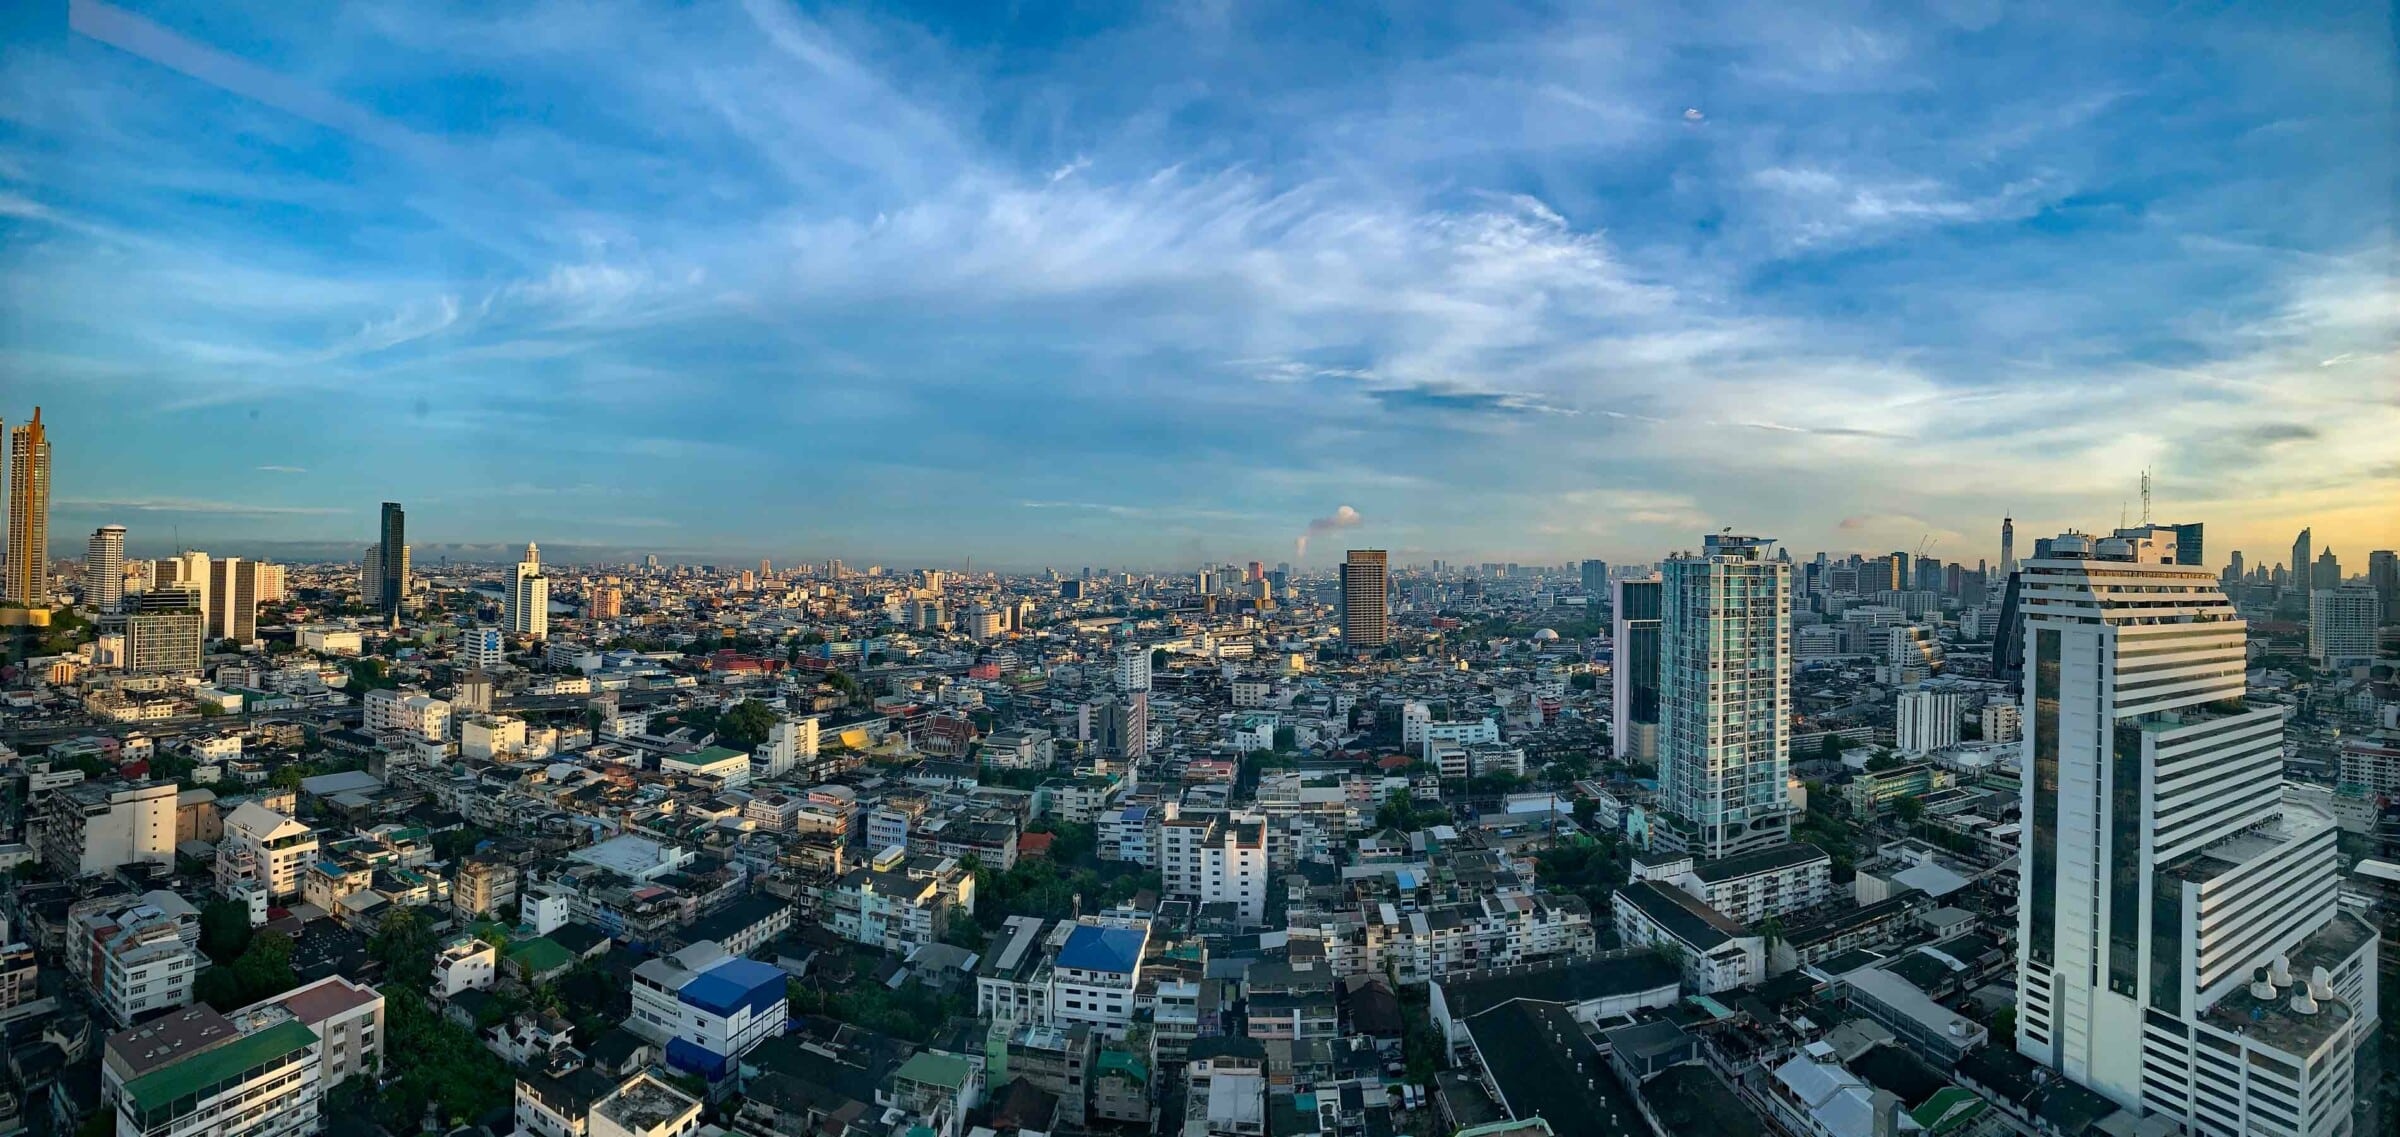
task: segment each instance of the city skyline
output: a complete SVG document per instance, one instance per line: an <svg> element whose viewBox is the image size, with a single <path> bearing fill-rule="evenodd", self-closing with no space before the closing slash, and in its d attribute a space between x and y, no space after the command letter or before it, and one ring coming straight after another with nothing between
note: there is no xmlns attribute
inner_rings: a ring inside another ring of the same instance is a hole
<svg viewBox="0 0 2400 1137"><path fill-rule="evenodd" d="M0 143L0 263L14 317L0 331L10 401L47 404L60 426L53 550L106 522L232 548L247 540L355 544L382 499L414 502L425 547L457 543L737 554L820 549L857 560L1163 564L1279 555L1347 506L1354 539L1408 560L1655 558L1704 528L1776 532L1796 548L1910 548L1931 532L1947 557L1994 559L1999 516L2041 532L2108 525L2155 469L2159 517L2205 518L2214 548L2260 556L2305 524L2345 554L2400 545L2393 330L2388 13L2366 8L2168 18L2112 9L1830 15L1764 5L1558 18L1519 11L1268 19L1232 8L1092 24L1079 17L795 10L770 2L687 16L423 13L404 22L348 6L294 25L173 3L134 12L91 1L5 16L13 129ZM1302 564L1332 566L1339 543L1321 540Z"/></svg>

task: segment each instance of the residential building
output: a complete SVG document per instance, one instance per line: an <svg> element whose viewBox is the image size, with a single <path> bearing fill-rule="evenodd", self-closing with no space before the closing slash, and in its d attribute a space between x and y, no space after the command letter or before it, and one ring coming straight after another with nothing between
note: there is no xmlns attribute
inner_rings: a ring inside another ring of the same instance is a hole
<svg viewBox="0 0 2400 1137"><path fill-rule="evenodd" d="M1050 1007L1053 1020L1064 1023L1085 1023L1119 1037L1133 1023L1144 952L1149 942L1149 921L1087 918L1073 925L1051 963Z"/></svg>
<svg viewBox="0 0 2400 1137"><path fill-rule="evenodd" d="M499 859L487 859L468 856L461 861L453 875L451 897L453 909L460 919L470 920L516 906L520 871L515 865Z"/></svg>
<svg viewBox="0 0 2400 1137"><path fill-rule="evenodd" d="M1720 859L1697 861L1687 855L1638 857L1631 868L1633 880L1657 880L1677 886L1742 925L1753 925L1762 920L1820 906L1839 896L1831 882L1831 857L1815 845L1793 842Z"/></svg>
<svg viewBox="0 0 2400 1137"><path fill-rule="evenodd" d="M49 599L48 523L52 454L39 406L28 423L8 429L8 469L5 562L0 564L0 601L31 607L47 607Z"/></svg>
<svg viewBox="0 0 2400 1137"><path fill-rule="evenodd" d="M2102 538L2067 533L2023 568L2026 731L2017 980L2019 1053L2130 1110L2159 1114L2194 1133L2348 1133L2355 1052L2377 1019L2374 930L2340 905L2336 826L2331 818L2283 800L2283 708L2245 700L2246 626L2208 569L2175 563L2165 534L2145 526Z"/></svg>
<svg viewBox="0 0 2400 1137"><path fill-rule="evenodd" d="M236 1021L271 1010L282 1010L315 1033L320 1082L327 1089L356 1076L376 1077L382 1072L385 1054L385 1000L379 991L337 975L325 977L233 1012L230 1017Z"/></svg>
<svg viewBox="0 0 2400 1137"><path fill-rule="evenodd" d="M207 563L208 582L207 635L213 639L229 639L246 644L256 640L256 622L261 590L262 564L238 557L216 557Z"/></svg>
<svg viewBox="0 0 2400 1137"><path fill-rule="evenodd" d="M464 991L489 989L498 979L498 950L493 944L477 937L461 934L454 936L435 954L432 965L431 992L445 1000Z"/></svg>
<svg viewBox="0 0 2400 1137"><path fill-rule="evenodd" d="M153 587L140 596L123 622L125 642L123 657L125 670L138 675L196 674L201 670L206 626L198 589L186 586Z"/></svg>
<svg viewBox="0 0 2400 1137"><path fill-rule="evenodd" d="M1768 539L1710 533L1700 554L1673 557L1664 564L1661 616L1661 721L1659 734L1660 812L1652 836L1711 859L1788 841L1792 811L1787 795L1791 671L1789 562L1768 557Z"/></svg>
<svg viewBox="0 0 2400 1137"><path fill-rule="evenodd" d="M1268 866L1264 820L1254 816L1192 816L1162 822L1160 833L1160 871L1167 896L1191 898L1202 904L1230 903L1240 920L1252 925L1264 922Z"/></svg>
<svg viewBox="0 0 2400 1137"><path fill-rule="evenodd" d="M259 887L272 902L297 897L305 868L318 856L319 843L316 830L254 801L246 801L224 818L224 832L218 843L215 874L219 891L230 897L243 894L244 887Z"/></svg>
<svg viewBox="0 0 2400 1137"><path fill-rule="evenodd" d="M83 599L86 604L101 614L114 614L121 608L124 594L124 544L127 531L124 526L111 524L97 528L89 539L83 571Z"/></svg>
<svg viewBox="0 0 2400 1137"><path fill-rule="evenodd" d="M1152 665L1150 649L1138 643L1128 642L1118 646L1114 667L1115 689L1120 693L1146 692L1152 689Z"/></svg>
<svg viewBox="0 0 2400 1137"><path fill-rule="evenodd" d="M2338 671L2368 665L2375 659L2377 632L2383 616L2380 596L2372 587L2355 585L2319 588L2309 594L2309 649L2311 657L2322 667Z"/></svg>
<svg viewBox="0 0 2400 1137"><path fill-rule="evenodd" d="M118 901L71 915L67 956L68 972L87 984L99 1008L120 1028L152 1014L191 1003L192 985L203 963L198 950L199 930L198 910L171 891L153 890L128 907Z"/></svg>
<svg viewBox="0 0 2400 1137"><path fill-rule="evenodd" d="M229 1017L203 1006L193 1006L108 1037L102 1061L102 1101L114 1104L116 1137L304 1137L317 1131L322 1094L320 1042L316 1032L289 1011L274 1006Z"/></svg>
<svg viewBox="0 0 2400 1137"><path fill-rule="evenodd" d="M177 787L173 782L85 782L63 787L46 799L43 832L43 862L68 878L106 873L135 862L173 864Z"/></svg>
<svg viewBox="0 0 2400 1137"><path fill-rule="evenodd" d="M506 631L497 627L479 627L465 630L461 633L457 650L458 662L465 668L485 672L497 670L506 663L507 648Z"/></svg>
<svg viewBox="0 0 2400 1137"><path fill-rule="evenodd" d="M1340 568L1341 628L1344 646L1354 651L1378 651L1389 642L1388 609L1388 577L1387 554L1382 550L1350 550Z"/></svg>
<svg viewBox="0 0 2400 1137"><path fill-rule="evenodd" d="M1616 932L1625 946L1658 946L1680 961L1691 990L1704 995L1758 983L1766 978L1764 939L1685 891L1656 881L1642 880L1618 888L1612 898Z"/></svg>
<svg viewBox="0 0 2400 1137"><path fill-rule="evenodd" d="M378 688L367 693L363 702L363 726L369 733L391 732L408 738L436 742L446 741L449 735L451 706L447 701L432 697L421 690L406 688Z"/></svg>
<svg viewBox="0 0 2400 1137"><path fill-rule="evenodd" d="M912 856L904 850L885 850L864 867L850 871L825 888L819 922L842 937L900 955L941 939L955 910L971 915L974 901L974 878L949 857Z"/></svg>
<svg viewBox="0 0 2400 1137"><path fill-rule="evenodd" d="M1955 745L1960 741L1966 698L1963 692L1920 689L1900 692L1896 711L1895 746L1903 754L1921 754Z"/></svg>
<svg viewBox="0 0 2400 1137"><path fill-rule="evenodd" d="M549 581L543 573L537 544L529 542L523 558L515 567L504 593L504 619L509 633L540 639L547 638L549 614Z"/></svg>

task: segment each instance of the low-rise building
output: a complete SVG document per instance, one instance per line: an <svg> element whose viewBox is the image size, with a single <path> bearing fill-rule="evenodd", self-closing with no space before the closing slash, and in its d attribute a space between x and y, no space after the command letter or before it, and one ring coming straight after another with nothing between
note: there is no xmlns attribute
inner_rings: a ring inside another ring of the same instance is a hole
<svg viewBox="0 0 2400 1137"><path fill-rule="evenodd" d="M631 1012L624 1026L635 1034L663 1046L668 1066L715 1081L732 1072L739 1058L767 1040L782 1033L787 1019L786 974L774 965L729 954L717 943L702 940L671 954L650 959L634 969Z"/></svg>
<svg viewBox="0 0 2400 1137"><path fill-rule="evenodd" d="M116 1137L297 1137L317 1131L322 1093L320 1039L308 1025L283 1008L263 1008L230 1018L204 1006L192 1006L109 1036L102 1056L102 1100L114 1104Z"/></svg>
<svg viewBox="0 0 2400 1137"><path fill-rule="evenodd" d="M1683 890L1652 881L1635 881L1617 890L1612 899L1618 936L1626 946L1654 946L1679 959L1692 990L1703 995L1760 982L1765 978L1765 949L1763 939Z"/></svg>

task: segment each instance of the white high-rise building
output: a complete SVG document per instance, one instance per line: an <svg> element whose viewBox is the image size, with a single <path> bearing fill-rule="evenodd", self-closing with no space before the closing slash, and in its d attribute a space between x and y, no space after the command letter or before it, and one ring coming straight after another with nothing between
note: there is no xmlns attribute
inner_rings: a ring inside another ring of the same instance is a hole
<svg viewBox="0 0 2400 1137"><path fill-rule="evenodd" d="M1142 645L1128 642L1118 648L1115 666L1115 681L1117 690L1124 693L1145 692L1152 689L1152 670L1150 650Z"/></svg>
<svg viewBox="0 0 2400 1137"><path fill-rule="evenodd" d="M510 633L541 639L547 637L549 596L548 580L542 572L537 544L529 543L522 561L516 566L504 597L504 612L507 629Z"/></svg>
<svg viewBox="0 0 2400 1137"><path fill-rule="evenodd" d="M1159 840L1162 881L1168 896L1193 898L1202 904L1231 903L1245 923L1259 923L1265 918L1266 887L1269 873L1264 823L1261 817L1248 815L1218 816L1171 818L1161 826Z"/></svg>
<svg viewBox="0 0 2400 1137"><path fill-rule="evenodd" d="M1788 841L1792 813L1787 789L1791 666L1789 561L1768 557L1770 539L1710 534L1701 553L1670 558L1665 564L1661 597L1659 755L1663 825L1653 830L1654 838L1712 859Z"/></svg>
<svg viewBox="0 0 2400 1137"><path fill-rule="evenodd" d="M101 613L114 613L121 607L123 598L125 526L112 524L99 527L90 537L84 564L83 591L85 603Z"/></svg>
<svg viewBox="0 0 2400 1137"><path fill-rule="evenodd" d="M1960 741L1962 720L1965 712L1965 695L1961 692L1924 690L1902 691L1897 700L1895 734L1896 748L1904 754L1921 754L1955 745Z"/></svg>
<svg viewBox="0 0 2400 1137"><path fill-rule="evenodd" d="M2308 628L2310 653L2320 666L2339 670L2373 663L2377 632L2382 615L2380 597L2372 587L2355 585L2312 590L2309 597L2310 619Z"/></svg>
<svg viewBox="0 0 2400 1137"><path fill-rule="evenodd" d="M2066 534L2020 568L2025 617L2024 843L2021 857L2018 1051L2129 1109L2165 1115L2188 1134L2350 1134L2354 1052L2376 1023L2375 930L2340 906L2335 821L2283 799L2282 707L2245 702L2245 625L2207 568L2173 564L2172 531L2138 528L2105 539Z"/></svg>

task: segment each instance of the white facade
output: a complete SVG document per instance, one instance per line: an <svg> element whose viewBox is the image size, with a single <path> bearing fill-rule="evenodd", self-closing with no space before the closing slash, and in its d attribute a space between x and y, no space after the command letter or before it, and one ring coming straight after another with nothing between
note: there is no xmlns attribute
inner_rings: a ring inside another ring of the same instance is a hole
<svg viewBox="0 0 2400 1137"><path fill-rule="evenodd" d="M1118 648L1115 664L1115 686L1120 693L1147 692L1153 688L1150 650L1138 644L1128 643Z"/></svg>
<svg viewBox="0 0 2400 1137"><path fill-rule="evenodd" d="M125 526L106 525L97 529L89 539L83 571L83 599L87 605L102 613L116 612L123 602Z"/></svg>
<svg viewBox="0 0 2400 1137"><path fill-rule="evenodd" d="M475 937L459 936L444 946L433 960L431 990L446 999L463 991L489 989L497 980L498 952L492 944Z"/></svg>
<svg viewBox="0 0 2400 1137"><path fill-rule="evenodd" d="M813 760L819 755L819 721L812 717L800 719L782 719L771 726L765 744L750 756L751 773L754 778L770 780L784 776L804 760Z"/></svg>
<svg viewBox="0 0 2400 1137"><path fill-rule="evenodd" d="M542 639L547 637L549 613L549 590L547 577L542 573L537 545L529 543L522 561L516 565L504 597L504 617L510 633Z"/></svg>
<svg viewBox="0 0 2400 1137"><path fill-rule="evenodd" d="M103 1065L103 1100L114 1101L116 1137L302 1137L320 1129L321 1058L314 1032L287 1011L269 1008L244 1012L197 1044L163 1063L142 1054L158 1047L135 1030L110 1037ZM207 1084L197 1096L186 1090L191 1078L178 1075L177 1066L193 1062L233 1066L237 1075ZM193 1007L144 1026L177 1033L192 1030L183 1019L228 1020L203 1007Z"/></svg>
<svg viewBox="0 0 2400 1137"><path fill-rule="evenodd" d="M216 876L219 889L229 896L235 895L237 886L247 884L258 885L272 901L298 896L304 870L317 856L319 843L316 831L294 819L254 802L245 802L225 818L223 836L218 842Z"/></svg>
<svg viewBox="0 0 2400 1137"><path fill-rule="evenodd" d="M2316 589L2310 593L2309 651L2321 667L2340 669L2369 664L2374 660L2377 631L2382 614L2379 594L2370 587L2354 586Z"/></svg>
<svg viewBox="0 0 2400 1137"><path fill-rule="evenodd" d="M1897 703L1895 732L1896 748L1904 754L1921 754L1955 745L1959 742L1965 706L1965 694L1953 691L1912 690L1900 693Z"/></svg>
<svg viewBox="0 0 2400 1137"><path fill-rule="evenodd" d="M2024 841L2021 857L2018 1051L2128 1108L2165 1115L2190 1133L2348 1134L2355 1050L2376 1021L2374 930L2339 908L2335 827L2328 817L2283 803L2282 708L2245 704L2245 626L2207 568L2173 564L2173 530L2143 528L2104 538L2062 535L2050 556L2026 561L2021 582L2026 617Z"/></svg>
<svg viewBox="0 0 2400 1137"><path fill-rule="evenodd" d="M364 726L371 733L396 732L414 739L438 742L448 740L451 707L447 701L431 697L422 692L399 688L370 690L364 701Z"/></svg>
<svg viewBox="0 0 2400 1137"><path fill-rule="evenodd" d="M1160 828L1160 864L1162 879L1167 895L1192 898L1203 904L1233 903L1244 921L1254 923L1264 921L1268 865L1263 821L1255 817L1231 818L1190 818L1167 821Z"/></svg>
<svg viewBox="0 0 2400 1137"><path fill-rule="evenodd" d="M459 662L469 669L487 671L498 669L506 662L506 636L502 629L493 627L469 628L462 633L458 650Z"/></svg>
<svg viewBox="0 0 2400 1137"><path fill-rule="evenodd" d="M1667 560L1662 587L1659 754L1661 823L1690 851L1712 858L1788 841L1792 810L1787 794L1790 723L1790 563L1769 558L1765 539L1710 534L1701 553Z"/></svg>
<svg viewBox="0 0 2400 1137"><path fill-rule="evenodd" d="M508 716L476 715L459 721L460 756L471 759L490 760L519 754L527 748L527 727L523 720Z"/></svg>

